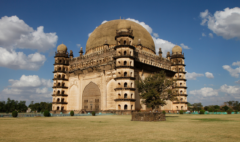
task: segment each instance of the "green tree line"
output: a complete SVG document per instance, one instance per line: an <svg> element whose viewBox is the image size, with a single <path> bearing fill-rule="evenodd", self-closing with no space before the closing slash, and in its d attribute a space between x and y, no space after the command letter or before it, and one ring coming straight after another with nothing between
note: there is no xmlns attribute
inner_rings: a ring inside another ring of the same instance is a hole
<svg viewBox="0 0 240 142"><path fill-rule="evenodd" d="M26 105L26 101L19 101L11 100L9 97L6 102L4 101L0 101L0 112L5 112L7 113L15 111L22 112L26 112L28 108L28 107L31 108L31 111L38 112L42 112L46 110L51 111L52 109L52 103L43 102L37 103L33 103L33 100L29 106L28 106Z"/></svg>

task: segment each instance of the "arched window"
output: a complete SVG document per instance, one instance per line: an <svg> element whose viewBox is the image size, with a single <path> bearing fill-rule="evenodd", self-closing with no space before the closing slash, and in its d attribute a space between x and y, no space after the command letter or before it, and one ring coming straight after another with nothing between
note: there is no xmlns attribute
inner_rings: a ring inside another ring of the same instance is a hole
<svg viewBox="0 0 240 142"><path fill-rule="evenodd" d="M60 94L60 91L58 89L57 94Z"/></svg>
<svg viewBox="0 0 240 142"><path fill-rule="evenodd" d="M62 94L64 94L64 91L62 91Z"/></svg>
<svg viewBox="0 0 240 142"><path fill-rule="evenodd" d="M59 110L59 106L58 105L57 110Z"/></svg>
<svg viewBox="0 0 240 142"><path fill-rule="evenodd" d="M60 99L58 97L57 102L60 102Z"/></svg>
<svg viewBox="0 0 240 142"><path fill-rule="evenodd" d="M63 83L62 86L65 86L65 83Z"/></svg>
<svg viewBox="0 0 240 142"><path fill-rule="evenodd" d="M126 45L126 40L124 40L124 45Z"/></svg>
<svg viewBox="0 0 240 142"><path fill-rule="evenodd" d="M60 76L62 75L58 75L58 78L62 77Z"/></svg>
<svg viewBox="0 0 240 142"><path fill-rule="evenodd" d="M58 83L58 86L60 86L60 83Z"/></svg>
<svg viewBox="0 0 240 142"><path fill-rule="evenodd" d="M58 70L61 70L61 67L59 67Z"/></svg>
<svg viewBox="0 0 240 142"><path fill-rule="evenodd" d="M127 72L124 72L124 77L127 77Z"/></svg>
<svg viewBox="0 0 240 142"><path fill-rule="evenodd" d="M124 55L127 55L127 53L128 52L124 51Z"/></svg>
<svg viewBox="0 0 240 142"><path fill-rule="evenodd" d="M181 98L180 100L182 103L183 99L183 98Z"/></svg>
<svg viewBox="0 0 240 142"><path fill-rule="evenodd" d="M131 87L133 87L133 83L131 83Z"/></svg>
<svg viewBox="0 0 240 142"><path fill-rule="evenodd" d="M126 105L124 105L124 110L127 110L128 108L128 106Z"/></svg>
<svg viewBox="0 0 240 142"><path fill-rule="evenodd" d="M63 60L59 60L60 64L62 61Z"/></svg>
<svg viewBox="0 0 240 142"><path fill-rule="evenodd" d="M64 110L64 107L62 107L61 110Z"/></svg>
<svg viewBox="0 0 240 142"><path fill-rule="evenodd" d="M125 93L124 96L124 98L127 98L127 93Z"/></svg>
<svg viewBox="0 0 240 142"><path fill-rule="evenodd" d="M127 87L127 83L125 81L124 86L125 87Z"/></svg>
<svg viewBox="0 0 240 142"><path fill-rule="evenodd" d="M64 98L62 98L61 102L64 102Z"/></svg>
<svg viewBox="0 0 240 142"><path fill-rule="evenodd" d="M127 65L127 61L124 61L124 65Z"/></svg>
<svg viewBox="0 0 240 142"><path fill-rule="evenodd" d="M133 98L133 94L131 94L131 100Z"/></svg>
<svg viewBox="0 0 240 142"><path fill-rule="evenodd" d="M182 94L182 90L181 89L180 94Z"/></svg>
<svg viewBox="0 0 240 142"><path fill-rule="evenodd" d="M180 86L182 86L182 83L180 83Z"/></svg>

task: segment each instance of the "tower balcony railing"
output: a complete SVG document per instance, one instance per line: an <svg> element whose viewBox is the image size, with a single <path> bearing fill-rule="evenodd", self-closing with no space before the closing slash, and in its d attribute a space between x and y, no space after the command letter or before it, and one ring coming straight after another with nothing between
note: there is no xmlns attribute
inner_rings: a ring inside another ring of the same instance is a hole
<svg viewBox="0 0 240 142"><path fill-rule="evenodd" d="M179 85L174 85L173 88L183 88L187 89L187 87L182 85L181 86Z"/></svg>
<svg viewBox="0 0 240 142"><path fill-rule="evenodd" d="M120 87L116 87L114 90L116 91L117 90L137 90L135 88L131 87L124 87L118 86Z"/></svg>
<svg viewBox="0 0 240 142"><path fill-rule="evenodd" d="M59 72L66 73L66 71L61 69L62 70L56 69L58 70L54 70L53 73Z"/></svg>
<svg viewBox="0 0 240 142"><path fill-rule="evenodd" d="M52 94L52 96L60 96L67 97L69 95L65 94Z"/></svg>
<svg viewBox="0 0 240 142"><path fill-rule="evenodd" d="M52 104L68 104L68 102L64 102L60 101L59 102L55 101L57 102L52 102Z"/></svg>
<svg viewBox="0 0 240 142"><path fill-rule="evenodd" d="M63 80L68 81L68 78L62 77L57 77L52 79L53 80Z"/></svg>
<svg viewBox="0 0 240 142"><path fill-rule="evenodd" d="M56 63L56 62L52 65L69 65L69 63Z"/></svg>
<svg viewBox="0 0 240 142"><path fill-rule="evenodd" d="M124 55L121 55L117 54L119 55L114 55L113 57L114 59L121 58L130 58L134 59L136 58L132 55L128 54Z"/></svg>
<svg viewBox="0 0 240 142"><path fill-rule="evenodd" d="M136 100L137 99L127 98L116 98L118 99L114 99L114 101L128 101L135 102Z"/></svg>
<svg viewBox="0 0 240 142"><path fill-rule="evenodd" d="M68 87L64 85L55 85L51 88L63 88L67 89Z"/></svg>
<svg viewBox="0 0 240 142"><path fill-rule="evenodd" d="M115 80L122 79L126 79L135 80L135 77L129 76L131 75L125 76L118 75L118 76L114 78Z"/></svg>

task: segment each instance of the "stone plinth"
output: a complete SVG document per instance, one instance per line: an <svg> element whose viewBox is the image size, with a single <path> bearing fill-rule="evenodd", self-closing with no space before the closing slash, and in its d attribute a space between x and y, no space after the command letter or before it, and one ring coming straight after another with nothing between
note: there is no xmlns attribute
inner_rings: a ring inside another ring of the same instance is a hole
<svg viewBox="0 0 240 142"><path fill-rule="evenodd" d="M166 121L165 116L165 114L161 113L157 113L141 112L133 112L132 115L132 121Z"/></svg>

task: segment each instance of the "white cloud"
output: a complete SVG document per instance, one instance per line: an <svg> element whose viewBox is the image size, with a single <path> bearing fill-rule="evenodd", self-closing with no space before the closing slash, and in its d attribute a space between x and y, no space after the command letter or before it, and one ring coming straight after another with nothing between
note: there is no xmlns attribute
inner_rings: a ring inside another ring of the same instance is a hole
<svg viewBox="0 0 240 142"><path fill-rule="evenodd" d="M129 20L137 23L141 25L151 34L152 34L152 30L153 31L151 27L143 22L140 22L137 20L129 18L125 19L128 20Z"/></svg>
<svg viewBox="0 0 240 142"><path fill-rule="evenodd" d="M180 46L185 49L190 49L190 48L182 43L181 42Z"/></svg>
<svg viewBox="0 0 240 142"><path fill-rule="evenodd" d="M196 80L197 77L201 77L205 75L201 74L200 74L193 72L191 73L187 72L186 75L186 79L192 80Z"/></svg>
<svg viewBox="0 0 240 142"><path fill-rule="evenodd" d="M9 51L1 47L0 48L0 66L9 68L14 69L34 70L38 70L44 63L46 61L46 57L43 55L42 55L39 53L30 54L27 56L22 52L15 52L13 49Z"/></svg>
<svg viewBox="0 0 240 142"><path fill-rule="evenodd" d="M156 38L160 37L159 36L157 33L153 33L153 36Z"/></svg>
<svg viewBox="0 0 240 142"><path fill-rule="evenodd" d="M53 83L50 79L42 79L37 76L38 75L33 75L25 76L27 75L22 75L19 80L17 80L9 79L9 83L10 85L2 90L2 92L0 92L1 98L1 100L5 100L8 98L14 99L17 100L24 100L29 102L35 100L39 101L37 102L44 101L50 102L51 100L52 89L49 87L52 87Z"/></svg>
<svg viewBox="0 0 240 142"><path fill-rule="evenodd" d="M81 44L76 44L77 47L81 47Z"/></svg>
<svg viewBox="0 0 240 142"><path fill-rule="evenodd" d="M53 85L51 80L41 79L36 75L32 75L26 76L27 75L22 75L20 79L18 80L16 80L10 79L9 82L11 85L10 87L18 88L31 87L44 87L42 86L48 87L52 87L52 85Z"/></svg>
<svg viewBox="0 0 240 142"><path fill-rule="evenodd" d="M221 86L220 89L221 92L225 92L225 93L234 95L235 94L240 94L240 87L238 86L229 86L225 84Z"/></svg>
<svg viewBox="0 0 240 142"><path fill-rule="evenodd" d="M171 51L171 49L176 45L166 40L158 38L152 37L155 44L155 50L157 54L159 50L159 48L161 48L163 53L163 57L166 56L167 52L170 51Z"/></svg>
<svg viewBox="0 0 240 142"><path fill-rule="evenodd" d="M240 80L236 81L235 82L235 83L240 84Z"/></svg>
<svg viewBox="0 0 240 142"><path fill-rule="evenodd" d="M105 20L100 24L103 24L109 21Z"/></svg>
<svg viewBox="0 0 240 142"><path fill-rule="evenodd" d="M240 67L234 69L232 68L228 65L224 65L223 68L224 69L228 71L232 77L238 78L240 73Z"/></svg>
<svg viewBox="0 0 240 142"><path fill-rule="evenodd" d="M218 91L213 89L214 88L205 87L203 88L202 88L199 90L193 90L189 92L190 94L195 95L201 95L205 97L212 96L218 96Z"/></svg>
<svg viewBox="0 0 240 142"><path fill-rule="evenodd" d="M238 62L234 62L233 61L232 66L240 66L240 61L236 61Z"/></svg>
<svg viewBox="0 0 240 142"><path fill-rule="evenodd" d="M206 37L205 33L202 33L203 38L205 35Z"/></svg>
<svg viewBox="0 0 240 142"><path fill-rule="evenodd" d="M23 49L32 49L37 50L41 52L44 52L55 47L58 39L58 36L54 33L44 33L43 28L44 30L44 26L40 26L35 30L24 22L24 21L20 19L16 16L13 16L9 17L5 16L0 19L0 46L5 48L8 49L14 49L18 48Z"/></svg>
<svg viewBox="0 0 240 142"><path fill-rule="evenodd" d="M221 36L226 39L237 38L239 38L240 40L240 8L238 7L237 7L230 9L231 8L226 8L222 11L216 11L212 16L206 9L205 11L200 13L200 16L202 19L201 25L205 25L207 23L208 28L213 31L216 35Z"/></svg>
<svg viewBox="0 0 240 142"><path fill-rule="evenodd" d="M213 38L213 34L211 33L209 33L209 37Z"/></svg>
<svg viewBox="0 0 240 142"><path fill-rule="evenodd" d="M207 78L213 79L214 77L212 73L208 72L206 72L205 75Z"/></svg>

